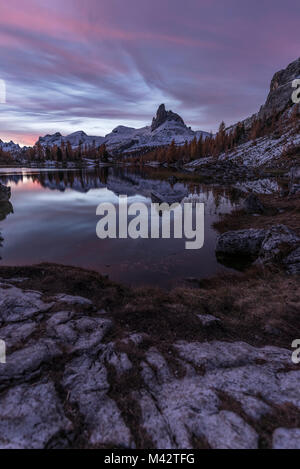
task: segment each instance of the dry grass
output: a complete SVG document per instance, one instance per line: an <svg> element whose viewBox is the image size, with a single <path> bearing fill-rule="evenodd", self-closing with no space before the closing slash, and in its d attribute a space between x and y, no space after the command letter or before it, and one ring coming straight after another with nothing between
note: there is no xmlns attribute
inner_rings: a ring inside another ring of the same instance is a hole
<svg viewBox="0 0 300 469"><path fill-rule="evenodd" d="M148 338L144 343L145 350L139 348L139 354L143 354L149 347L155 346L176 365L176 356L172 344L179 340L194 341L229 340L227 341L244 340L250 344L259 346L274 345L290 348L292 340L300 336L300 276L289 276L277 269L252 268L245 273L220 275L207 280L199 281L198 288L178 288L170 292L152 288L133 289L117 285L104 278L100 274L82 269L46 264L30 267L0 267L0 276L4 278L21 277L28 278L22 283L22 287L42 291L46 297L53 294L62 292L73 295L80 295L90 299L95 303L94 314L104 307L114 320L115 326L107 340L119 341L133 333L147 334ZM221 320L221 324L203 328L197 317L198 314L212 314Z"/></svg>
<svg viewBox="0 0 300 469"><path fill-rule="evenodd" d="M265 204L268 209L267 215L254 216L245 212L244 210L236 210L222 217L221 220L214 224L214 228L221 233L228 231L255 228L259 229L263 228L265 229L277 224L282 224L286 225L293 230L300 236L300 200L299 196L294 196L286 198L282 198L278 196L260 196L260 200Z"/></svg>
<svg viewBox="0 0 300 469"><path fill-rule="evenodd" d="M263 416L258 420L251 418L243 409L240 403L231 396L221 390L219 393L219 398L221 402L221 409L233 412L237 414L253 428L254 428L259 436L259 449L272 449L272 437L273 433L276 429L281 427L288 428L299 428L300 424L300 411L293 405L288 403L280 405L275 405L270 401L264 402L271 408L271 412ZM256 396L263 400L262 396Z"/></svg>
<svg viewBox="0 0 300 469"><path fill-rule="evenodd" d="M300 276L289 276L279 271L253 268L242 274L228 274L223 277L219 276L200 283L200 287L191 291L183 289L175 290L172 294L175 303L180 298L182 304L194 310L200 309L221 319L224 330L224 337L233 340L244 340L251 344L261 346L268 344L290 348L291 344L295 337L300 337L300 322L299 318L300 304Z"/></svg>
<svg viewBox="0 0 300 469"><path fill-rule="evenodd" d="M126 354L133 365L131 369L122 374L118 374L115 368L106 361L107 378L110 385L109 396L116 402L125 423L133 436L138 448L151 448L155 446L144 425L139 401L140 393L145 387L142 377L142 365L150 348L155 347L164 357L174 376L180 379L185 373L173 343L180 340L203 342L216 340L231 341L244 341L256 346L280 346L290 349L292 341L300 335L300 276L288 277L283 272L253 268L242 274L228 274L201 281L196 288L178 288L170 292L152 288L131 289L114 284L97 273L71 267L47 264L30 267L0 267L0 277L9 279L14 277L25 278L18 286L42 291L45 297L61 292L73 295L80 295L93 300L95 306L84 313L96 316L101 308L106 308L115 325L104 341L109 342L114 341L115 350ZM277 407L268 402L273 412L257 420L251 419L236 400L224 393L219 394L221 409L234 411L258 432L260 448L270 448L273 430L278 427L295 428L300 426L300 412L290 404ZM64 362L53 363L51 371L58 392L65 405L65 413L74 423L75 432L74 441L67 444L82 449L87 445L86 435L81 431L84 426L78 409L69 403L64 390L59 384L64 367ZM210 314L220 319L221 323L203 327L196 314ZM205 439L192 436L192 444L194 448L209 449L209 444ZM145 338L139 345L128 339L132 333L143 334ZM67 441L67 435L62 435L58 442L51 442L52 446ZM201 375L206 372L199 367L194 369ZM114 449L113 445L106 444L105 449ZM282 373L289 371L283 368Z"/></svg>

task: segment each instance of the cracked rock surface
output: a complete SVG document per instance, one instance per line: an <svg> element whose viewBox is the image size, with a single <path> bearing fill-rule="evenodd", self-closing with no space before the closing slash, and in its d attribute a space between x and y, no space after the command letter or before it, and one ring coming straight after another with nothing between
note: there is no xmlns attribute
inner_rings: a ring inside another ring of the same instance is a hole
<svg viewBox="0 0 300 469"><path fill-rule="evenodd" d="M7 343L7 362L0 365L0 448L159 448L163 449L212 448L256 449L262 447L285 448L300 448L300 369L291 367L291 351L281 347L251 345L243 341L232 341L210 336L211 330L222 331L222 321L214 316L201 314L193 316L203 340L175 340L164 348L150 341L147 330L138 333L88 298L60 294L53 295L26 289L18 282L2 280L0 286L0 338Z"/></svg>

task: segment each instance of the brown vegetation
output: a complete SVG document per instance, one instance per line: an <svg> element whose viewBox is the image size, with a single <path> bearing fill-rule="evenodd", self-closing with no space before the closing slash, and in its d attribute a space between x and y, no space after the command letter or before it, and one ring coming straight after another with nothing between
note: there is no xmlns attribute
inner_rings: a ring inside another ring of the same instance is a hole
<svg viewBox="0 0 300 469"><path fill-rule="evenodd" d="M300 200L298 195L283 198L279 196L269 195L260 196L260 199L267 208L266 213L259 216L254 216L243 210L236 210L228 214L222 216L221 220L214 223L214 228L218 230L218 232L223 233L227 231L254 228L261 229L265 229L277 224L282 224L286 225L293 230L300 236Z"/></svg>
<svg viewBox="0 0 300 469"><path fill-rule="evenodd" d="M268 345L276 345L290 348L292 340L300 335L299 311L300 307L300 277L287 275L275 269L253 268L242 274L221 274L207 280L200 281L192 288L184 286L169 292L156 288L145 288L135 289L118 285L104 278L98 273L78 268L48 264L29 267L0 267L0 277L9 279L16 277L25 279L21 284L22 288L35 289L43 292L46 297L56 293L64 293L82 296L91 299L99 310L105 309L114 320L115 324L112 335L106 339L117 341L130 333L146 334L148 338L145 342L148 346L154 345L167 357L171 355L172 361L176 362L171 345L177 340L198 341L225 340L230 341L243 340L253 345L263 346ZM222 321L206 328L199 326L198 314L211 314Z"/></svg>
<svg viewBox="0 0 300 469"><path fill-rule="evenodd" d="M195 137L190 143L186 142L183 146L176 146L174 140L170 145L154 149L141 156L129 159L133 163L144 163L148 161L154 161L171 164L179 162L183 164L205 157L217 157L221 154L233 151L239 145L248 141L252 141L255 146L257 139L266 136L280 137L288 128L296 133L299 133L299 117L297 105L288 119L284 118L281 113L274 112L272 116L265 120L255 117L252 122L250 128L246 129L243 122L239 122L229 130L226 127L224 122L220 123L219 129L215 136L212 135L204 139L202 136L198 139ZM291 146L285 150L288 157L296 151L299 155L299 148Z"/></svg>
<svg viewBox="0 0 300 469"><path fill-rule="evenodd" d="M15 163L14 160L9 152L6 152L1 149L1 146L0 149L0 165L13 165Z"/></svg>

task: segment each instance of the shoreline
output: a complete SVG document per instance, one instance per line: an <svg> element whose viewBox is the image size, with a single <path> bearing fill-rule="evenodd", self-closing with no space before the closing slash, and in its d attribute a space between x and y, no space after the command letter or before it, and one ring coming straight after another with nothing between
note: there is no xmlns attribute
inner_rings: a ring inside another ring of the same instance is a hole
<svg viewBox="0 0 300 469"><path fill-rule="evenodd" d="M169 449L203 449L220 448L243 449L297 447L300 424L300 411L298 387L300 368L293 360L292 344L300 335L300 275L288 275L279 261L267 264L253 264L242 272L227 272L167 290L157 287L131 287L114 282L94 271L77 267L47 263L28 266L0 266L0 340L6 344L6 363L0 365L0 448ZM286 195L263 195L253 201L263 213L251 213L244 208L226 215L214 225L219 233L252 229L265 230L285 223L299 234L299 197ZM298 241L292 240L293 249Z"/></svg>
<svg viewBox="0 0 300 469"><path fill-rule="evenodd" d="M78 267L47 263L42 263L30 266L0 266L0 278L25 290L38 291L46 298L50 296L62 294L73 296L81 296L95 303L98 308L108 309L112 314L119 313L119 308L126 308L126 304L137 301L144 305L145 311L153 307L158 308L157 315L163 312L163 305L159 305L160 301L169 305L181 306L176 301L181 297L181 305L184 309L196 312L204 309L206 314L214 316L228 324L228 339L236 340L240 338L252 341L252 345L259 346L267 345L288 346L295 333L295 327L290 334L278 337L274 335L271 343L269 334L254 332L258 326L257 322L251 323L251 318L243 318L247 326L241 324L240 332L236 331L237 317L232 323L232 318L226 316L226 311L235 310L234 305L247 296L253 300L256 296L255 288L259 293L257 300L249 309L255 306L256 309L265 308L266 298L272 292L278 299L281 295L279 288L280 283L285 286L283 296L287 302L290 295L300 302L300 297L297 293L297 286L300 286L300 275L288 275L276 266L251 266L243 272L227 272L208 278L194 281L191 285L177 286L168 291L162 288L153 286L132 287L112 281L95 271ZM276 311L273 318L271 313L262 318L266 324L277 316ZM272 310L271 303L276 302L270 298L266 309ZM184 313L180 313L185 327ZM300 328L294 324L300 335ZM200 303L203 299L205 307ZM158 325L156 333L160 332ZM247 314L245 310L243 317Z"/></svg>

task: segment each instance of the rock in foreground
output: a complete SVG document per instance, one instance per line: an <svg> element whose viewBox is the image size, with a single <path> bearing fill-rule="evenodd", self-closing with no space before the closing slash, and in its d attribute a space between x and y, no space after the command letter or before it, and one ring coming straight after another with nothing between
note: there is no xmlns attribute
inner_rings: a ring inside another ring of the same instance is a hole
<svg viewBox="0 0 300 469"><path fill-rule="evenodd" d="M223 258L227 260L231 258L239 257L245 257L260 264L281 263L291 273L297 273L299 258L298 246L300 245L300 238L290 229L284 225L276 225L268 229L250 229L226 232L218 237L216 248L216 254L219 259Z"/></svg>
<svg viewBox="0 0 300 469"><path fill-rule="evenodd" d="M10 199L11 195L11 191L10 187L7 187L3 185L0 183L0 202L3 201L8 201Z"/></svg>
<svg viewBox="0 0 300 469"><path fill-rule="evenodd" d="M7 343L7 363L0 365L0 448L160 448L164 449L217 448L255 449L259 447L300 447L300 395L299 390L300 370L291 368L291 351L277 346L256 347L242 340L228 341L226 337L226 320L198 313L199 307L192 314L190 300L186 311L170 298L157 318L145 295L140 296L141 306L127 303L121 315L119 305L114 313L100 308L98 301L69 294L54 294L49 291L49 282L44 283L47 294L20 286L29 279L11 278L0 282L0 338ZM101 291L102 299L118 293L111 284ZM170 316L170 324L164 328L156 321L166 321ZM40 277L48 275L43 265L38 272ZM180 315L180 310L186 321L182 330ZM147 326L138 327L142 319Z"/></svg>

